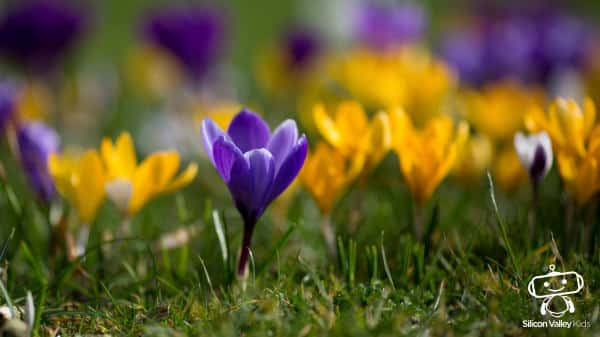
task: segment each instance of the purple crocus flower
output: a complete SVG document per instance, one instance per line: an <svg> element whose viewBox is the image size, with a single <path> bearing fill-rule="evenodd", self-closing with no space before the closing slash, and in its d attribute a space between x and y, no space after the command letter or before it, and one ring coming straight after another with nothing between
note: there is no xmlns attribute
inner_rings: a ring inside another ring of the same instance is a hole
<svg viewBox="0 0 600 337"><path fill-rule="evenodd" d="M38 71L47 71L53 68L68 49L72 46L83 29L84 19L80 12L58 0L42 0L38 1L24 1L15 7L6 12L0 20L0 53L10 60L23 65L29 70Z"/></svg>
<svg viewBox="0 0 600 337"><path fill-rule="evenodd" d="M55 192L53 181L48 171L48 158L50 154L59 150L59 138L56 132L51 128L39 122L32 122L21 126L18 131L17 138L21 162L25 173L30 184L33 189L42 200L49 201L53 196Z"/></svg>
<svg viewBox="0 0 600 337"><path fill-rule="evenodd" d="M370 47L377 49L384 49L415 41L421 37L426 29L427 21L423 8L414 4L405 4L393 6L382 6L371 3L365 5L362 9L358 11L357 26L357 36L359 41Z"/></svg>
<svg viewBox="0 0 600 337"><path fill-rule="evenodd" d="M284 38L285 45L284 46L289 65L291 69L297 69L301 70L312 63L320 51L321 49L321 43L317 35L313 32L307 29L298 28L289 31Z"/></svg>
<svg viewBox="0 0 600 337"><path fill-rule="evenodd" d="M255 224L271 202L289 186L297 175L302 167L307 154L307 141L305 135L299 136L296 124L293 120L286 120L271 133L269 127L262 118L250 110L244 109L235 116L231 122L226 133L222 130L209 118L202 121L201 131L206 152L209 158L227 185L237 208L244 221L244 234L241 253L238 268L238 276L245 274L251 239Z"/></svg>
<svg viewBox="0 0 600 337"><path fill-rule="evenodd" d="M570 15L546 9L531 9L526 11L485 11L472 23L460 29L448 29L441 45L441 53L448 63L453 66L463 80L471 84L479 85L486 82L511 77L528 82L548 83L552 76L561 70L582 67L591 48L593 35L589 27L585 22Z"/></svg>
<svg viewBox="0 0 600 337"><path fill-rule="evenodd" d="M5 83L0 83L0 134L2 133L13 116L15 108L16 102L16 89L12 84L4 82Z"/></svg>
<svg viewBox="0 0 600 337"><path fill-rule="evenodd" d="M155 14L147 18L144 27L144 34L148 40L171 53L187 70L193 77L199 78L206 74L210 67L216 63L224 46L226 29L224 15L215 9L200 7L182 7L172 9Z"/></svg>

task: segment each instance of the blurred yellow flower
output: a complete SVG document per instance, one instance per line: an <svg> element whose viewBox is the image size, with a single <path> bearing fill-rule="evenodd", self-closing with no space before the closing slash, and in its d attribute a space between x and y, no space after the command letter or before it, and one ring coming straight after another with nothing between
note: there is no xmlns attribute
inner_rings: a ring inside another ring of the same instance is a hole
<svg viewBox="0 0 600 337"><path fill-rule="evenodd" d="M557 152L562 152L584 156L586 151L585 147L586 142L590 135L595 122L596 109L592 100L588 98L584 98L583 108L576 102L572 99L557 98L549 107L547 114L538 106L531 108L529 112L525 117L525 124L528 130L532 132L546 131L550 137Z"/></svg>
<svg viewBox="0 0 600 337"><path fill-rule="evenodd" d="M19 119L27 121L36 120L43 120L52 110L52 96L48 88L39 82L29 82L23 89L18 99L17 110L17 114Z"/></svg>
<svg viewBox="0 0 600 337"><path fill-rule="evenodd" d="M542 103L544 96L542 90L535 88L529 88L515 82L505 81L488 85L480 91L472 90L467 90L461 93L458 100L460 110L463 112L465 117L474 128L480 133L484 134L495 141L512 141L513 134L523 127L523 117L531 107Z"/></svg>
<svg viewBox="0 0 600 337"><path fill-rule="evenodd" d="M558 153L557 158L560 174L564 181L567 190L573 197L578 205L582 206L588 202L594 195L600 191L600 124L591 131L587 151L583 157L562 152Z"/></svg>
<svg viewBox="0 0 600 337"><path fill-rule="evenodd" d="M510 144L498 150L494 162L492 171L496 182L504 192L511 192L517 189L527 178L527 173L520 161L514 147Z"/></svg>
<svg viewBox="0 0 600 337"><path fill-rule="evenodd" d="M329 214L336 201L340 196L345 188L357 177L360 172L363 165L361 161L363 157L355 156L349 160L339 152L324 142L321 142L316 145L316 150L308 155L300 175L300 180L316 202L321 214L325 215Z"/></svg>
<svg viewBox="0 0 600 337"><path fill-rule="evenodd" d="M494 146L490 139L484 135L479 134L468 139L463 150L461 151L454 169L453 174L460 180L465 183L473 183L482 177L482 176L491 165L494 153Z"/></svg>
<svg viewBox="0 0 600 337"><path fill-rule="evenodd" d="M525 118L525 123L530 132L546 131L550 137L555 151L560 175L564 182L566 189L580 206L588 202L600 189L600 124L596 124L596 112L594 103L591 99L585 98L582 107L572 99L558 98L549 106L546 114L540 107L533 108Z"/></svg>
<svg viewBox="0 0 600 337"><path fill-rule="evenodd" d="M321 85L323 81L323 71L324 65L320 59L316 59L311 62L300 67L290 64L289 56L280 48L272 47L264 50L258 55L255 67L256 76L258 83L265 92L272 97L281 98L286 98L295 97L305 92L313 91Z"/></svg>
<svg viewBox="0 0 600 337"><path fill-rule="evenodd" d="M234 116L242 110L242 105L238 103L230 101L216 101L218 102L206 103L198 103L192 108L195 112L195 120L197 125L199 126L204 118L211 118L222 130L226 130Z"/></svg>
<svg viewBox="0 0 600 337"><path fill-rule="evenodd" d="M427 50L416 46L409 46L383 52L379 52L367 49L357 49L346 54L332 64L331 69L332 77L354 97L369 106L384 108L403 106L410 114L417 125L422 125L428 119L441 113L444 109L443 105L449 93L456 87L457 81L455 76L445 64L431 56Z"/></svg>
<svg viewBox="0 0 600 337"><path fill-rule="evenodd" d="M325 140L344 156L348 158L356 156L363 157L360 161L364 164L361 168L364 175L376 167L390 149L391 145L391 140L390 122L388 114L382 111L378 112L370 121L362 106L357 101L344 101L337 105L335 116L331 117L326 110L323 104L318 104L314 107L313 115L316 126L318 130Z"/></svg>
<svg viewBox="0 0 600 337"><path fill-rule="evenodd" d="M49 158L48 165L49 171L53 179L58 192L77 210L80 220L85 224L91 224L95 216L105 197L105 190L106 172L100 156L96 150L88 150L81 156L76 156L68 154L51 154Z"/></svg>
<svg viewBox="0 0 600 337"><path fill-rule="evenodd" d="M469 137L469 127L467 123L461 121L455 130L453 122L448 116L440 116L433 118L427 122L423 129L416 129L408 115L401 109L395 109L391 115L393 135L393 146L398 156L401 170L416 202L422 204L428 201L436 188L454 166L459 153L463 148Z"/></svg>
<svg viewBox="0 0 600 337"><path fill-rule="evenodd" d="M180 158L178 153L173 151L162 151L150 155L138 165L133 142L128 132L120 135L114 145L110 139L103 139L101 147L101 154L108 173L106 188L107 195L123 213L131 216L138 212L148 201L161 194L172 192L189 184L196 177L198 166L194 163L190 164L178 177L174 178L180 164Z"/></svg>
<svg viewBox="0 0 600 337"><path fill-rule="evenodd" d="M159 48L147 45L144 45L133 48L128 55L125 66L125 73L128 83L132 89L146 96L153 97L165 97L174 90L182 80L182 72L176 61L168 54Z"/></svg>

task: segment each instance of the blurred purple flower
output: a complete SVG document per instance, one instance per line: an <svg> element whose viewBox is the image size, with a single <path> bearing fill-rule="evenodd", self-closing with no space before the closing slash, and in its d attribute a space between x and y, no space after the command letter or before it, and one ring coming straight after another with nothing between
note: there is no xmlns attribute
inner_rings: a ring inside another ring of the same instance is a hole
<svg viewBox="0 0 600 337"><path fill-rule="evenodd" d="M147 39L168 51L182 64L193 77L199 78L206 74L210 67L216 63L225 45L226 25L224 15L217 10L203 7L182 7L168 10L149 16L144 23L144 33Z"/></svg>
<svg viewBox="0 0 600 337"><path fill-rule="evenodd" d="M318 36L313 32L307 29L297 28L289 31L284 37L284 43L285 41L284 49L288 58L289 65L293 69L303 69L312 63L320 51L321 49L321 43Z"/></svg>
<svg viewBox="0 0 600 337"><path fill-rule="evenodd" d="M404 4L392 6L382 6L371 3L365 5L358 11L357 26L357 36L360 42L372 48L379 49L384 49L407 43L412 42L420 38L426 30L427 23L427 19L423 8L415 4Z"/></svg>
<svg viewBox="0 0 600 337"><path fill-rule="evenodd" d="M469 83L478 85L484 82L509 77L513 77L529 82L534 81L546 83L555 72L564 68L581 68L591 45L592 34L589 27L582 21L566 14L547 10L532 10L523 12L496 13L492 12L481 15L480 20L460 30L450 29L441 42L441 54L459 74L461 79Z"/></svg>
<svg viewBox="0 0 600 337"><path fill-rule="evenodd" d="M48 71L55 67L68 49L72 46L83 30L84 22L84 16L78 11L59 0L42 0L38 1L23 1L16 7L9 9L0 20L0 53L12 61L21 64L31 71Z"/></svg>
<svg viewBox="0 0 600 337"><path fill-rule="evenodd" d="M32 188L42 200L49 201L53 196L55 192L53 181L48 171L48 158L50 154L59 150L59 138L55 130L39 122L32 122L21 126L18 131L17 139L21 162L26 176Z"/></svg>
<svg viewBox="0 0 600 337"><path fill-rule="evenodd" d="M2 133L13 116L15 108L16 102L16 88L11 83L5 82L0 82L0 134Z"/></svg>
<svg viewBox="0 0 600 337"><path fill-rule="evenodd" d="M238 275L242 276L245 272L251 239L254 226L269 204L289 186L298 174L304 163L307 153L307 141L304 135L299 136L296 124L293 120L286 120L272 133L264 120L252 111L244 109L234 117L226 133L222 130L209 118L202 121L201 131L207 155L227 185L237 208L244 221L244 236L238 269Z"/></svg>

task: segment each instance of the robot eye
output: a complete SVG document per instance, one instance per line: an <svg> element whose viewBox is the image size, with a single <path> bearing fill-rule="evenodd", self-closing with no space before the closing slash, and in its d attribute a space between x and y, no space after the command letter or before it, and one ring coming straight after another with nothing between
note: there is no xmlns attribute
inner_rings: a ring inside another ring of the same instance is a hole
<svg viewBox="0 0 600 337"><path fill-rule="evenodd" d="M567 284L567 279L562 279L561 283L564 285L565 284Z"/></svg>
<svg viewBox="0 0 600 337"><path fill-rule="evenodd" d="M549 285L549 282L545 281L547 282L544 282L543 286L544 284L544 287L549 287L550 283Z"/></svg>

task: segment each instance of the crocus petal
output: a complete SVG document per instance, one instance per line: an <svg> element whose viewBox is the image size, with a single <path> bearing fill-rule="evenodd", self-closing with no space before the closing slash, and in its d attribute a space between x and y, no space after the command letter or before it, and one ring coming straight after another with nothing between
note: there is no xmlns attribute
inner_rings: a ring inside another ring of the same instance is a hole
<svg viewBox="0 0 600 337"><path fill-rule="evenodd" d="M243 109L240 113L237 114L231 122L227 131L228 134L239 149L244 153L254 149L266 147L270 137L270 131L268 126L260 116L253 112L247 109Z"/></svg>
<svg viewBox="0 0 600 337"><path fill-rule="evenodd" d="M308 147L306 138L303 134L288 155L277 172L274 180L270 195L268 199L267 204L271 202L289 186L298 174L303 165L307 155L307 149Z"/></svg>
<svg viewBox="0 0 600 337"><path fill-rule="evenodd" d="M213 156L216 168L219 173L226 183L229 183L232 169L237 159L243 158L243 155L239 149L232 142L228 140L224 137L219 137L213 145Z"/></svg>
<svg viewBox="0 0 600 337"><path fill-rule="evenodd" d="M514 146L520 160L525 168L529 169L533 160L533 154L535 150L535 145L531 143L528 137L523 134L519 132L514 136Z"/></svg>
<svg viewBox="0 0 600 337"><path fill-rule="evenodd" d="M201 132L202 138L206 153L210 160L215 165L213 154L213 145L218 138L226 136L225 132L210 118L207 118L202 121L201 128Z"/></svg>
<svg viewBox="0 0 600 337"><path fill-rule="evenodd" d="M110 139L108 138L103 139L101 146L101 155L107 167L110 177L128 177L132 175L136 168L137 162L134 145L131 136L128 132L123 132L118 137L114 145Z"/></svg>
<svg viewBox="0 0 600 337"><path fill-rule="evenodd" d="M148 157L136 168L132 181L133 189L131 199L129 203L129 214L135 214L149 201L162 192L178 170L180 158L177 152L159 152L153 154Z"/></svg>
<svg viewBox="0 0 600 337"><path fill-rule="evenodd" d="M181 188L187 185L194 179L197 174L198 170L198 165L194 163L190 163L187 168L164 189L163 193L167 193L172 192Z"/></svg>
<svg viewBox="0 0 600 337"><path fill-rule="evenodd" d="M290 151L295 145L298 139L298 129L295 121L288 119L281 124L274 132L267 146L267 150L273 155L277 169L280 167L283 161L287 156Z"/></svg>
<svg viewBox="0 0 600 337"><path fill-rule="evenodd" d="M77 205L79 216L82 222L89 225L94 218L98 209L104 200L105 192L105 170L99 154L96 150L88 150L82 157L79 165L79 183L77 187L78 201Z"/></svg>
<svg viewBox="0 0 600 337"><path fill-rule="evenodd" d="M252 182L252 205L250 205L250 209L255 213L251 214L255 217L259 217L264 209L265 209L275 174L275 162L272 154L267 149L256 149L248 152L244 155L247 159L250 166L250 171Z"/></svg>

